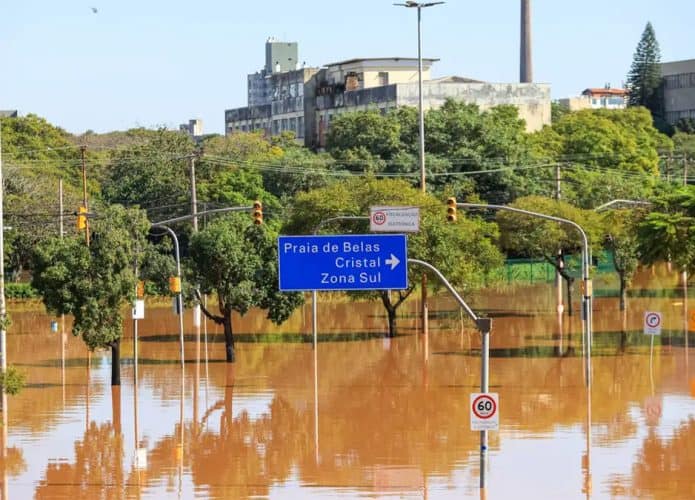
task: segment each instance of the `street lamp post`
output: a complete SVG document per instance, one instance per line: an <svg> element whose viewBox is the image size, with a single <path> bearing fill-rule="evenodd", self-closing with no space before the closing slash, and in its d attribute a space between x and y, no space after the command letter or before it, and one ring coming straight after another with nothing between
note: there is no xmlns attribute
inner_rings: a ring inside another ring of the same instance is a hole
<svg viewBox="0 0 695 500"><path fill-rule="evenodd" d="M425 193L426 189L425 169L424 132L423 88L422 71L422 53L421 30L421 9L445 3L444 1L430 2L425 2L407 1L404 3L394 3L394 5L417 9L418 56L418 78L419 122L419 155L420 181L421 191Z"/></svg>
<svg viewBox="0 0 695 500"><path fill-rule="evenodd" d="M182 369L184 366L184 339L183 316L184 312L183 308L182 291L180 288L177 294L177 305L179 313L179 330L180 352L180 358ZM175 232L169 227L163 223L156 223L151 225L154 227L161 228L169 233L174 243L176 266L176 272L180 284L181 275L180 258L179 243Z"/></svg>
<svg viewBox="0 0 695 500"><path fill-rule="evenodd" d="M539 213L503 205L491 205L472 203L456 203L457 207L466 208L470 208L489 209L501 211L509 211L570 225L579 231L582 241L582 278L583 288L582 295L583 337L585 349L585 376L587 388L591 386L591 356L593 312L592 299L592 284L589 276L590 264L590 249L586 233L580 225L570 220L554 216Z"/></svg>

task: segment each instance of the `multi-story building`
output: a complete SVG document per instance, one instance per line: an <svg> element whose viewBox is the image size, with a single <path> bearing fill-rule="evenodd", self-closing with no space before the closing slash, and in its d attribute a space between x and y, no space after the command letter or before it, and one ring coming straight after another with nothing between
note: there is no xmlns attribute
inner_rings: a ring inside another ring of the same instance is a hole
<svg viewBox="0 0 695 500"><path fill-rule="evenodd" d="M191 137L195 139L201 137L203 134L203 123L201 119L192 119L185 123L179 125L179 130L186 133Z"/></svg>
<svg viewBox="0 0 695 500"><path fill-rule="evenodd" d="M304 112L304 94L306 82L317 72L318 68L299 67L297 42L286 43L270 38L266 43L265 65L263 69L248 76L248 106L225 111L225 127L226 133L260 130L269 135L277 135L286 131L294 132L297 139L303 141L305 135Z"/></svg>
<svg viewBox="0 0 695 500"><path fill-rule="evenodd" d="M669 124L674 124L682 118L690 118L695 119L695 59L661 63L661 71L663 79L663 102L664 118Z"/></svg>
<svg viewBox="0 0 695 500"><path fill-rule="evenodd" d="M627 102L628 91L621 88L611 88L609 84L602 88L588 88L583 91L580 96L561 99L557 102L571 111L575 111L583 109L622 109L626 108Z"/></svg>
<svg viewBox="0 0 695 500"><path fill-rule="evenodd" d="M271 136L290 130L307 146L319 148L324 146L326 134L335 115L356 110L375 109L385 112L396 107L418 105L418 59L397 57L352 59L329 64L322 68L305 68L285 70L280 62L288 53L278 56L267 48L270 41L266 44L266 67L255 75L249 75L249 103L247 107L225 110L226 133L260 130ZM440 107L448 98L476 104L483 110L498 105L507 104L516 106L529 131L537 130L550 122L550 88L548 84L526 83L490 83L455 76L431 80L431 66L438 59L423 59L423 104L425 110ZM290 62L297 59L292 52L286 59ZM272 72L274 62L278 71Z"/></svg>
<svg viewBox="0 0 695 500"><path fill-rule="evenodd" d="M358 110L375 109L385 112L391 109L403 106L417 107L419 99L418 78L418 60L414 58L381 58L377 59L356 59L330 64L317 73L308 86L307 94L313 94L314 103L307 96L307 103L314 109L313 116L306 115L308 135L305 143L309 146L322 148L325 144L325 138L333 117L339 114ZM423 59L423 106L425 110L440 107L448 98L478 105L482 111L498 105L507 104L516 106L529 131L537 130L550 123L550 88L548 84L525 83L521 84L491 83L455 76L434 79L430 78L431 65L438 59Z"/></svg>

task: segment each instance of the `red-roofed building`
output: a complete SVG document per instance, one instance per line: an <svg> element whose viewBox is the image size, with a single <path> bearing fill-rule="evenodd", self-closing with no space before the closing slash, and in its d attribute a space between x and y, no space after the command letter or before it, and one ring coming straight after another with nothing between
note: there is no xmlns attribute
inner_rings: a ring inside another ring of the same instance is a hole
<svg viewBox="0 0 695 500"><path fill-rule="evenodd" d="M591 99L591 108L621 109L626 107L628 91L624 89L606 87L604 88L587 88L582 92L582 96L585 96Z"/></svg>
<svg viewBox="0 0 695 500"><path fill-rule="evenodd" d="M583 109L622 109L626 107L627 101L628 91L624 89L612 88L608 86L601 88L588 88L583 91L580 96L563 99L559 99L559 104L565 107L571 111L577 111Z"/></svg>

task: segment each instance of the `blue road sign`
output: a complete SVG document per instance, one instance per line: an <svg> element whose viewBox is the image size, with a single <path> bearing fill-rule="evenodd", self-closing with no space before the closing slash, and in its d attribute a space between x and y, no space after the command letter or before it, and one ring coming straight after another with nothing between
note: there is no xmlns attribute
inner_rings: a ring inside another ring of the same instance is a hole
<svg viewBox="0 0 695 500"><path fill-rule="evenodd" d="M407 241L405 235L384 234L386 235L331 235L309 236L279 236L278 241L279 279L279 290L284 291L341 290L373 290L404 289L408 288L407 271Z"/></svg>

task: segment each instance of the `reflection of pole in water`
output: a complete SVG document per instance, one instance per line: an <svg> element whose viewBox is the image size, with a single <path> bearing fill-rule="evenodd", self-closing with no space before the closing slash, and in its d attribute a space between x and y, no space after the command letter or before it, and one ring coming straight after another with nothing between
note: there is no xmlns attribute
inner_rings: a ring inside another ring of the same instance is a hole
<svg viewBox="0 0 695 500"><path fill-rule="evenodd" d="M195 434L197 430L198 414L199 382L200 382L200 365L201 343L201 333L200 308L199 306L193 309L194 319L194 323L196 339L196 350L195 373L194 381L193 402L193 430Z"/></svg>
<svg viewBox="0 0 695 500"><path fill-rule="evenodd" d="M86 408L86 413L85 430L88 430L89 426L90 414L89 416L90 408L90 399L91 395L90 392L91 358L91 352L92 351L88 350L87 362L86 385L86 402L85 400Z"/></svg>
<svg viewBox="0 0 695 500"><path fill-rule="evenodd" d="M178 481L178 495L181 499L182 491L183 456L184 450L184 404L185 382L185 369L182 364L181 369L180 405L179 428L179 444L177 447L177 459Z"/></svg>
<svg viewBox="0 0 695 500"><path fill-rule="evenodd" d="M3 389L2 394L2 482L2 495L3 500L9 499L9 490L7 474L7 457L8 435L8 426L9 422L8 415L8 402L6 393Z"/></svg>
<svg viewBox="0 0 695 500"><path fill-rule="evenodd" d="M65 407L66 399L66 391L65 354L66 339L65 324L65 319L64 315L61 315L61 336L60 334L61 342L60 341L61 349L61 375L62 397L63 408Z"/></svg>
<svg viewBox="0 0 695 500"><path fill-rule="evenodd" d="M587 499L591 498L592 492L591 454L592 432L592 421L591 410L592 406L591 395L591 388L587 386L586 393L586 450L582 460L583 484L583 491L585 494Z"/></svg>
<svg viewBox="0 0 695 500"><path fill-rule="evenodd" d="M208 320L207 316L204 316L203 321L204 346L205 364L205 404L206 408L209 407L208 396L209 373L208 354ZM207 295L203 295L203 302L207 310Z"/></svg>
<svg viewBox="0 0 695 500"><path fill-rule="evenodd" d="M319 434L318 436L319 425L318 394L318 367L317 354L318 348L313 349L314 359L314 434L315 456L315 462L318 467L319 461Z"/></svg>

